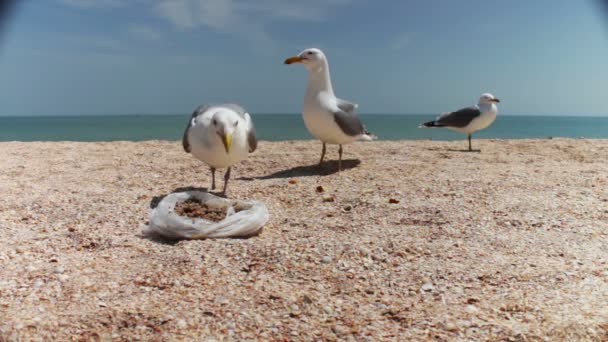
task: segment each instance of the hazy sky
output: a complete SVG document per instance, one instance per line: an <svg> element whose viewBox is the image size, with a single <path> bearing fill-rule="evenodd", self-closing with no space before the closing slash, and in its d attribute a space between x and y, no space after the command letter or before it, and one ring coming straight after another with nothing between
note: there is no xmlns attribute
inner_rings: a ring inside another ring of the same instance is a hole
<svg viewBox="0 0 608 342"><path fill-rule="evenodd" d="M300 113L306 83L306 71L302 65L283 66L283 60L307 47L320 47L328 54L335 90L338 96L359 103L361 113L437 113L475 103L481 92L490 91L503 100L499 110L504 114L583 114L608 115L608 22L594 1L553 0L467 1L441 0L118 0L29 0L17 5L3 31L0 48L0 115L14 115L190 113L200 103L236 101L255 113Z"/></svg>

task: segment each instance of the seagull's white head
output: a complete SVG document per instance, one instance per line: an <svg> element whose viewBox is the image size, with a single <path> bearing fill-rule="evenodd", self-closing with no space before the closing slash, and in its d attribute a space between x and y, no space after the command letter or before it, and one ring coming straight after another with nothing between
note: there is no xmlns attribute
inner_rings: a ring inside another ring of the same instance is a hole
<svg viewBox="0 0 608 342"><path fill-rule="evenodd" d="M223 108L218 111L211 117L210 124L207 128L212 131L210 133L220 139L227 153L229 153L232 145L233 136L235 131L239 128L239 125L243 126L245 124L239 122L243 120L238 114L230 110L224 109Z"/></svg>
<svg viewBox="0 0 608 342"><path fill-rule="evenodd" d="M485 93L480 96L478 104L487 104L496 103L500 102L500 100L490 93Z"/></svg>
<svg viewBox="0 0 608 342"><path fill-rule="evenodd" d="M307 48L297 55L292 57L287 58L284 62L284 64L302 63L309 69L314 69L328 65L327 64L327 60L325 54L320 49L316 48Z"/></svg>

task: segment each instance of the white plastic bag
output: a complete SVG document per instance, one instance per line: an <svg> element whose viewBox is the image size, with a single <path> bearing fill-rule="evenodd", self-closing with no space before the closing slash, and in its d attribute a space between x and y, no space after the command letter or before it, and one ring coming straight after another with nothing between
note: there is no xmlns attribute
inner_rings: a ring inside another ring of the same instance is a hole
<svg viewBox="0 0 608 342"><path fill-rule="evenodd" d="M262 202L256 201L245 201L225 199L202 191L188 191L169 194L161 200L157 207L152 210L149 224L142 229L144 234L150 236L155 235L173 239L194 239L240 237L248 237L258 234L269 218L268 210ZM218 222L211 221L200 218L191 218L178 215L174 210L177 204L190 199L195 199L212 208L226 209L227 214L226 218ZM235 213L235 208L240 210Z"/></svg>

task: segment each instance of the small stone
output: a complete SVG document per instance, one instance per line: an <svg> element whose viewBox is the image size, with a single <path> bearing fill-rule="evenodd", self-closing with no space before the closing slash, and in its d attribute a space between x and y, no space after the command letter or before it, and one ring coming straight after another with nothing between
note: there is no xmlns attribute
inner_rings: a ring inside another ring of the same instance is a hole
<svg viewBox="0 0 608 342"><path fill-rule="evenodd" d="M333 309L329 306L324 306L324 308L323 309L326 314L331 315L333 313Z"/></svg>
<svg viewBox="0 0 608 342"><path fill-rule="evenodd" d="M424 284L423 284L421 288L423 291L428 292L433 290L434 289L434 285L432 283L428 282Z"/></svg>
<svg viewBox="0 0 608 342"><path fill-rule="evenodd" d="M323 197L323 201L326 202L333 202L335 201L335 197L332 195L324 195Z"/></svg>
<svg viewBox="0 0 608 342"><path fill-rule="evenodd" d="M466 312L470 314L474 314L478 312L479 312L479 310L476 306L472 305L467 305L465 309L465 313Z"/></svg>
<svg viewBox="0 0 608 342"><path fill-rule="evenodd" d="M352 206L348 205L344 207L343 210L343 211L348 212L350 212L352 210Z"/></svg>
<svg viewBox="0 0 608 342"><path fill-rule="evenodd" d="M61 274L65 272L65 269L62 267L56 267L53 272L56 274Z"/></svg>
<svg viewBox="0 0 608 342"><path fill-rule="evenodd" d="M304 295L302 298L303 302L307 304L312 304L313 302L313 301L308 295Z"/></svg>
<svg viewBox="0 0 608 342"><path fill-rule="evenodd" d="M456 323L459 328L467 328L471 326L473 324L470 321L466 320L457 320Z"/></svg>
<svg viewBox="0 0 608 342"><path fill-rule="evenodd" d="M59 274L58 273L57 278L60 282L66 282L69 278L70 277L64 274Z"/></svg>
<svg viewBox="0 0 608 342"><path fill-rule="evenodd" d="M36 279L35 283L34 281L33 287L37 289L41 288L44 284L45 283L43 279Z"/></svg>
<svg viewBox="0 0 608 342"><path fill-rule="evenodd" d="M378 308L378 309L383 310L383 311L388 309L388 306L383 303L377 302L373 304Z"/></svg>
<svg viewBox="0 0 608 342"><path fill-rule="evenodd" d="M31 272L29 273L36 271L37 269L36 267L32 265L28 265L28 267L27 265L25 269L27 272Z"/></svg>
<svg viewBox="0 0 608 342"><path fill-rule="evenodd" d="M332 331L338 336L342 336L348 334L349 332L348 328L345 327L341 325L336 325L332 327Z"/></svg>
<svg viewBox="0 0 608 342"><path fill-rule="evenodd" d="M331 256L324 256L321 260L322 263L331 263L333 259Z"/></svg>
<svg viewBox="0 0 608 342"><path fill-rule="evenodd" d="M296 331L291 331L290 334L292 336L299 336L299 333Z"/></svg>
<svg viewBox="0 0 608 342"><path fill-rule="evenodd" d="M535 316L533 314L527 313L526 313L523 320L524 322L528 322L528 323L533 321L535 320Z"/></svg>
<svg viewBox="0 0 608 342"><path fill-rule="evenodd" d="M287 182L289 182L289 184L296 184L300 181L297 179L291 179Z"/></svg>
<svg viewBox="0 0 608 342"><path fill-rule="evenodd" d="M387 201L391 204L396 204L400 203L400 201L396 199L392 198L391 198Z"/></svg>
<svg viewBox="0 0 608 342"><path fill-rule="evenodd" d="M448 331L458 331L459 329L457 325L451 322L449 322L445 324L445 329Z"/></svg>
<svg viewBox="0 0 608 342"><path fill-rule="evenodd" d="M176 323L178 328L183 329L185 329L187 326L187 322L183 319L178 319Z"/></svg>
<svg viewBox="0 0 608 342"><path fill-rule="evenodd" d="M467 299L467 304L473 304L479 302L479 299L472 297Z"/></svg>
<svg viewBox="0 0 608 342"><path fill-rule="evenodd" d="M320 185L316 187L316 191L320 193L325 191L324 187Z"/></svg>

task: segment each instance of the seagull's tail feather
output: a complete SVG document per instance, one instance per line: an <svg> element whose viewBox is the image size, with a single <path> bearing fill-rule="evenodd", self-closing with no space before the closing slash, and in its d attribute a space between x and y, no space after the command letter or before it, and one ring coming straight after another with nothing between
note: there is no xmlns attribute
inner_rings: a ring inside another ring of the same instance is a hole
<svg viewBox="0 0 608 342"><path fill-rule="evenodd" d="M362 141L370 141L377 140L378 138L377 136L371 133L365 129L364 134L362 134L359 136L359 140Z"/></svg>
<svg viewBox="0 0 608 342"><path fill-rule="evenodd" d="M429 128L438 127L442 127L442 125L438 125L435 120L427 122L426 122L420 125L419 128Z"/></svg>

